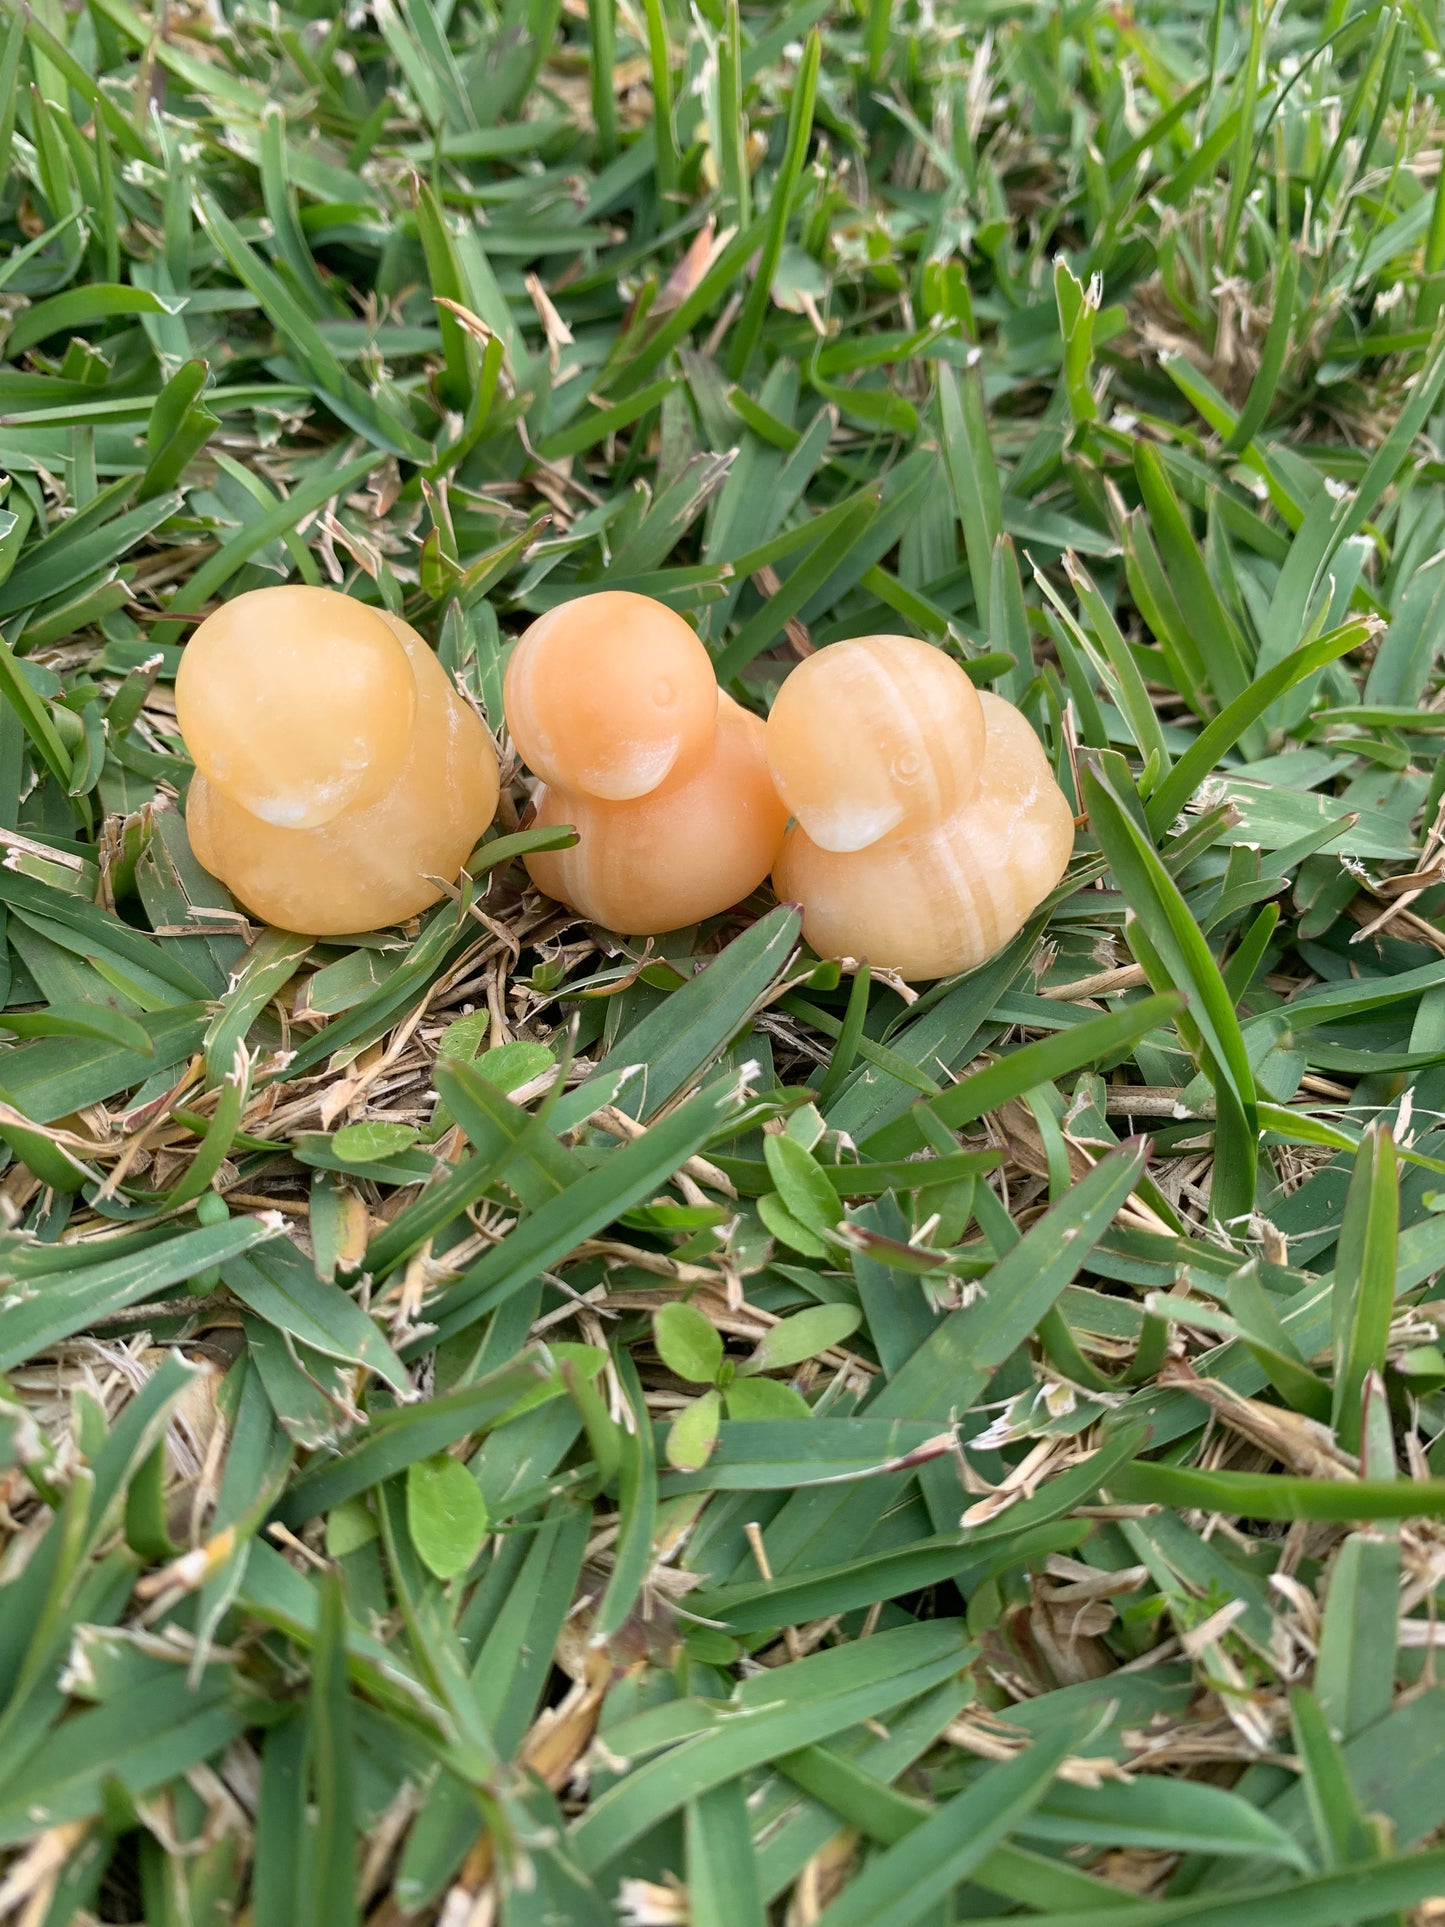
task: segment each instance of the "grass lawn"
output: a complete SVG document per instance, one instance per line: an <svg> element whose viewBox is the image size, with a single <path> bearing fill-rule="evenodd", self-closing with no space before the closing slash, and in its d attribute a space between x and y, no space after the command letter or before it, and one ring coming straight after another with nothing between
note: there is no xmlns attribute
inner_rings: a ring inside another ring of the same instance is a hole
<svg viewBox="0 0 1445 1927"><path fill-rule="evenodd" d="M0 1921L259 1927L934 1927L1021 1920L1043 1927L1423 1927L1445 1915L1445 1695L1435 1651L1445 1529L1445 209L1441 22L1433 0L744 3L733 0L267 0L0 0ZM1079 815L1074 862L1033 924L981 970L920 990L815 958L767 891L728 917L642 945L583 924L527 888L526 780L503 736L503 809L454 892L406 929L315 942L251 924L189 852L172 684L187 633L222 598L280 581L335 585L412 621L497 732L507 651L533 616L601 585L655 595L696 625L731 693L761 713L797 659L842 637L892 631L931 639L1030 716Z"/></svg>

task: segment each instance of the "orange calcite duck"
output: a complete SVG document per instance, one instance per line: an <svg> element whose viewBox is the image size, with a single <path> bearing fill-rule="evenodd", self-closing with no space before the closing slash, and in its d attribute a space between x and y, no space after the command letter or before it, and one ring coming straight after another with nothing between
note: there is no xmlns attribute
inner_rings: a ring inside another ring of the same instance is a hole
<svg viewBox="0 0 1445 1927"><path fill-rule="evenodd" d="M1013 937L1064 873L1074 843L1073 816L1036 735L1020 712L999 696L977 692L963 670L940 650L911 638L876 636L830 644L800 664L782 685L765 729L774 780L792 815L773 873L777 896L802 905L805 937L822 956L857 959L917 980L974 969Z"/></svg>
<svg viewBox="0 0 1445 1927"><path fill-rule="evenodd" d="M185 821L196 858L252 913L268 923L317 937L360 932L401 922L441 898L437 878L453 880L493 817L498 799L498 764L489 735L417 631L398 618L324 587L284 586L242 593L202 622L185 648L175 686L179 727L197 770L188 794Z"/></svg>
<svg viewBox="0 0 1445 1927"><path fill-rule="evenodd" d="M708 652L682 618L650 597L609 590L578 598L542 616L521 638L508 665L503 696L508 726L521 756L542 781L534 797L539 826L575 825L579 841L568 849L530 854L526 863L536 887L592 920L628 934L649 935L680 928L727 909L766 879L781 840L786 814L767 769L764 724L719 691Z"/></svg>

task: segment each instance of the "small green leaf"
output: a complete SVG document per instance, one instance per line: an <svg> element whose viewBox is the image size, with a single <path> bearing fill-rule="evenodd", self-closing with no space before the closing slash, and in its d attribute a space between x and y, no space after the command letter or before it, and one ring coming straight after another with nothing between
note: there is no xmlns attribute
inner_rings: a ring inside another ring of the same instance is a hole
<svg viewBox="0 0 1445 1927"><path fill-rule="evenodd" d="M705 1466L717 1443L722 1404L721 1394L710 1389L680 1411L669 1430L665 1450L667 1460L677 1471L688 1472L699 1471Z"/></svg>
<svg viewBox="0 0 1445 1927"><path fill-rule="evenodd" d="M493 1022L490 1010L480 1010L449 1024L437 1044L437 1057L454 1059L473 1064L478 1073L504 1092L516 1089L548 1069L556 1062L555 1055L547 1046L528 1040L516 1040L483 1050L482 1044L491 1031Z"/></svg>
<svg viewBox="0 0 1445 1927"><path fill-rule="evenodd" d="M781 1321L767 1332L752 1355L739 1370L750 1374L791 1368L839 1344L859 1327L862 1314L856 1307L844 1304L826 1304L809 1308Z"/></svg>
<svg viewBox="0 0 1445 1927"><path fill-rule="evenodd" d="M820 1259L829 1256L829 1247L816 1233L793 1216L778 1193L769 1191L757 1199L758 1213L766 1229L790 1249L804 1256Z"/></svg>
<svg viewBox="0 0 1445 1927"><path fill-rule="evenodd" d="M543 1044L528 1040L515 1040L484 1050L480 1047L491 1030L493 1021L490 1010L482 1009L452 1023L443 1034L438 1045L438 1063L465 1063L483 1081L508 1095L550 1069L556 1062L555 1054ZM435 1142L456 1120L450 1106L442 1101L434 1112L426 1133L429 1142Z"/></svg>
<svg viewBox="0 0 1445 1927"><path fill-rule="evenodd" d="M335 1132L332 1147L337 1156L349 1161L365 1163L384 1159L408 1148L417 1140L417 1127L407 1124L377 1120L346 1126Z"/></svg>
<svg viewBox="0 0 1445 1927"><path fill-rule="evenodd" d="M806 1401L792 1386L773 1379L755 1377L734 1380L725 1393L729 1420L759 1422L812 1418L811 1410Z"/></svg>
<svg viewBox="0 0 1445 1927"><path fill-rule="evenodd" d="M766 1135L763 1140L764 1156L775 1186L792 1218L814 1231L832 1230L840 1216L837 1192L809 1151L790 1135Z"/></svg>
<svg viewBox="0 0 1445 1927"><path fill-rule="evenodd" d="M344 1500L333 1508L327 1516L325 1544L328 1558L335 1560L343 1558L378 1536L378 1527L368 1507L360 1497Z"/></svg>
<svg viewBox="0 0 1445 1927"><path fill-rule="evenodd" d="M423 1562L439 1578L446 1581L466 1571L476 1557L488 1530L487 1508L480 1489L466 1467L446 1453L410 1464L407 1474L407 1520L412 1541Z"/></svg>
<svg viewBox="0 0 1445 1927"><path fill-rule="evenodd" d="M692 1383L710 1384L715 1380L723 1358L723 1339L709 1320L692 1305L679 1301L664 1305L653 1315L654 1335L659 1357L679 1377Z"/></svg>

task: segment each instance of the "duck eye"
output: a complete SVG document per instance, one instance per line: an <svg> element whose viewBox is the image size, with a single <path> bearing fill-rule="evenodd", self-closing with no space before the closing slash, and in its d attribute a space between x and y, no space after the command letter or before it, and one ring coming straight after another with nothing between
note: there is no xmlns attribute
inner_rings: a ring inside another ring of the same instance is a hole
<svg viewBox="0 0 1445 1927"><path fill-rule="evenodd" d="M659 709L670 709L676 702L676 690L674 684L664 677L654 684L653 699Z"/></svg>
<svg viewBox="0 0 1445 1927"><path fill-rule="evenodd" d="M894 758L892 764L892 773L900 782L913 783L918 777L923 767L923 757L916 751L907 751Z"/></svg>

